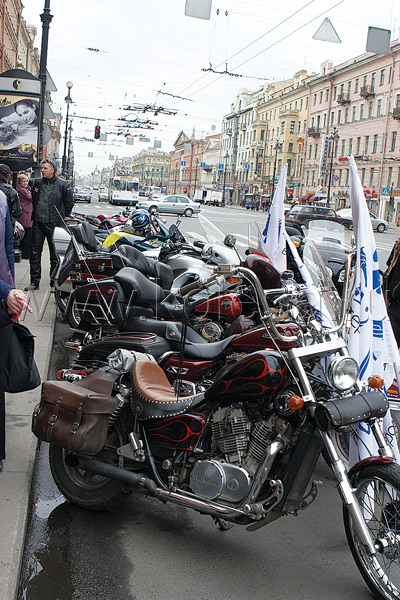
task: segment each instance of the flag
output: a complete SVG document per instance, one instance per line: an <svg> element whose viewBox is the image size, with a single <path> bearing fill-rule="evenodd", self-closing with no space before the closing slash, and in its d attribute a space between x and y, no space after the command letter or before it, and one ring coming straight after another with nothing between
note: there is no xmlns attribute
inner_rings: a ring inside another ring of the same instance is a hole
<svg viewBox="0 0 400 600"><path fill-rule="evenodd" d="M369 212L354 158L348 156L349 172L350 198L357 253L355 272L354 292L351 301L351 321L349 326L347 343L350 354L358 361L361 381L367 380L371 375L380 375L384 380L385 390L390 387L395 376L393 361L400 365L400 356L388 316L381 286L377 251ZM356 426L350 441L350 465L376 453L376 442L368 425L362 423ZM396 460L400 459L396 438L390 432L394 428L389 410L383 421L383 432L394 453Z"/></svg>
<svg viewBox="0 0 400 600"><path fill-rule="evenodd" d="M264 230L260 234L260 249L270 260L275 268L281 273L286 269L285 237L284 202L284 198L286 185L287 171L287 163L283 168L276 188L274 194Z"/></svg>

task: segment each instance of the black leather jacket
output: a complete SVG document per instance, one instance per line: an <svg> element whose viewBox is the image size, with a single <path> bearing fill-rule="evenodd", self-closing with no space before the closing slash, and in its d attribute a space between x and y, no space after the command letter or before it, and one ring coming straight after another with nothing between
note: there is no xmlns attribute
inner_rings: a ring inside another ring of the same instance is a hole
<svg viewBox="0 0 400 600"><path fill-rule="evenodd" d="M71 185L65 180L57 177L53 191L50 196L49 203L50 201L50 222L56 226L61 225L62 223L62 218L69 215L74 205L73 193ZM40 191L43 184L43 179L38 179L34 181L31 189L32 193L32 201L33 205L32 220L35 221L35 213L38 203L40 195Z"/></svg>

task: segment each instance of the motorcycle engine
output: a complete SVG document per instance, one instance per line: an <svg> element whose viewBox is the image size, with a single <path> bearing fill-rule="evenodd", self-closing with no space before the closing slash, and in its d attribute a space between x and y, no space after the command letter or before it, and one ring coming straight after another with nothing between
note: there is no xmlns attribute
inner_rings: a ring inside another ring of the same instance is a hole
<svg viewBox="0 0 400 600"><path fill-rule="evenodd" d="M288 422L275 413L271 413L266 419L252 422L242 406L232 406L219 409L214 413L211 424L213 439L223 457L196 461L190 476L190 485L193 492L200 497L211 500L219 499L231 502L238 502L244 499L248 493L255 472L265 452L273 437L278 433L283 434L288 426Z"/></svg>
<svg viewBox="0 0 400 600"><path fill-rule="evenodd" d="M220 341L223 335L224 331L223 327L221 324L202 317L194 318L191 323L191 327L195 330L208 342L213 342Z"/></svg>

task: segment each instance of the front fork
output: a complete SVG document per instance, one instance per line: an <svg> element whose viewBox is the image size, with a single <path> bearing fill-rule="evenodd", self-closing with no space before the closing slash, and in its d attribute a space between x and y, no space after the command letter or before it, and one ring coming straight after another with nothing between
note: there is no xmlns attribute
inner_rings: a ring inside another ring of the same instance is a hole
<svg viewBox="0 0 400 600"><path fill-rule="evenodd" d="M370 532L367 526L359 503L355 494L356 490L352 486L344 462L340 459L335 446L328 432L321 431L320 433L331 460L331 467L338 481L338 489L343 502L346 505L359 536L362 543L367 549L370 556L374 556L378 549L374 541L371 537ZM371 429L378 445L380 456L393 457L392 451L386 443L381 430L376 421L371 424Z"/></svg>

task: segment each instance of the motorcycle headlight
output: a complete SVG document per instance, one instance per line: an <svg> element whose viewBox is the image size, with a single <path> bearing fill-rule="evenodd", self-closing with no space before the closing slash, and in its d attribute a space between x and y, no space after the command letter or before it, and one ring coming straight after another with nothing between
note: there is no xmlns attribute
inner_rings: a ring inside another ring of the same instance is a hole
<svg viewBox="0 0 400 600"><path fill-rule="evenodd" d="M355 359L351 357L345 357L343 356L336 359L330 364L328 372L329 379L333 386L339 391L346 391L354 386L359 376L359 368Z"/></svg>
<svg viewBox="0 0 400 600"><path fill-rule="evenodd" d="M339 283L343 283L345 278L345 270L346 269L342 268L339 273L338 277L338 281Z"/></svg>

